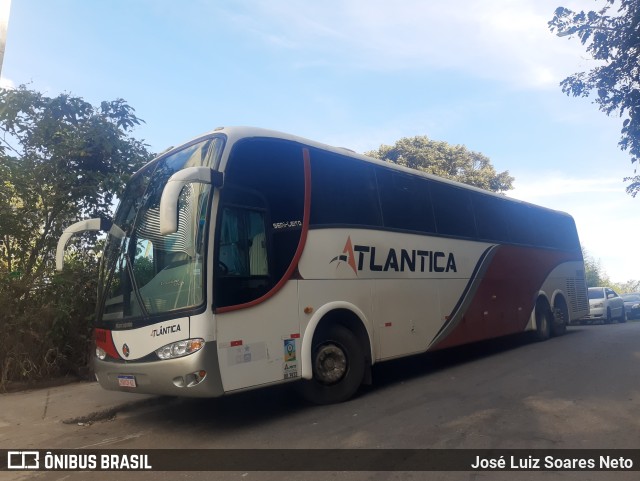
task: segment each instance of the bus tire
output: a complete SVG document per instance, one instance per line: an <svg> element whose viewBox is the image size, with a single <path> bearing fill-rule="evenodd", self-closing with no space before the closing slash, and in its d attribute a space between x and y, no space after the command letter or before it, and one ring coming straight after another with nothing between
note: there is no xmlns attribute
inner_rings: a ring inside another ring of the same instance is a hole
<svg viewBox="0 0 640 481"><path fill-rule="evenodd" d="M545 300L541 299L536 303L535 310L535 322L536 320L535 339L538 341L544 341L550 338L551 332L551 327L554 317L549 306Z"/></svg>
<svg viewBox="0 0 640 481"><path fill-rule="evenodd" d="M555 336L565 335L568 323L567 321L569 317L568 312L567 306L563 299L559 299L555 304L556 306L553 312L553 322L551 328L551 334Z"/></svg>
<svg viewBox="0 0 640 481"><path fill-rule="evenodd" d="M347 400L355 394L363 381L365 372L365 358L363 350L355 335L347 328L338 324L334 324L314 342L312 350L312 365L313 379L302 382L302 394L309 401L318 404L329 404L342 402Z"/></svg>

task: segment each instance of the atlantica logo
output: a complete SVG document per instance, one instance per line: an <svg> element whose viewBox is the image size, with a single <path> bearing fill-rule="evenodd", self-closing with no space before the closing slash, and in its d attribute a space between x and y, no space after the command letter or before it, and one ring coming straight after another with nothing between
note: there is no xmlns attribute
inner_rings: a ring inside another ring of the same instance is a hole
<svg viewBox="0 0 640 481"><path fill-rule="evenodd" d="M355 274L366 269L373 272L386 272L390 271L401 272L433 272L440 273L457 272L457 268L454 254L451 252L411 249L396 249L392 248L385 250L374 246L353 244L349 235L342 253L334 258L329 263L337 262L339 264L344 261L353 270Z"/></svg>
<svg viewBox="0 0 640 481"><path fill-rule="evenodd" d="M351 240L349 235L342 254L333 258L330 262L331 263L338 261L338 266L342 262L346 262L351 268L357 276L357 274L354 253Z"/></svg>
<svg viewBox="0 0 640 481"><path fill-rule="evenodd" d="M151 335L151 337L161 336L166 334L179 332L181 331L179 323L175 325L167 326L160 326L157 328L152 330Z"/></svg>

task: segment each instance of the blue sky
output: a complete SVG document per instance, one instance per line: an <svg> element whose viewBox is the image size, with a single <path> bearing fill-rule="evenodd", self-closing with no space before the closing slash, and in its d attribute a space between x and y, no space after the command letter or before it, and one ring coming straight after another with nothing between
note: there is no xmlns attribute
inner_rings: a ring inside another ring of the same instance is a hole
<svg viewBox="0 0 640 481"><path fill-rule="evenodd" d="M577 39L557 38L546 27L558 5L580 9L598 9L605 0L398 0L393 2L376 0L192 0L179 2L166 0L13 0L1 81L4 86L30 83L30 87L53 96L66 91L93 103L123 97L146 123L134 132L157 152L221 125L249 125L279 130L363 152L408 136L423 135L486 154L498 171L509 170L516 180L510 196L573 214L584 246L614 281L640 279L638 252L640 200L625 194L623 178L634 174L628 155L617 148L622 120L604 116L589 100L565 97L557 83L566 76L594 66Z"/></svg>

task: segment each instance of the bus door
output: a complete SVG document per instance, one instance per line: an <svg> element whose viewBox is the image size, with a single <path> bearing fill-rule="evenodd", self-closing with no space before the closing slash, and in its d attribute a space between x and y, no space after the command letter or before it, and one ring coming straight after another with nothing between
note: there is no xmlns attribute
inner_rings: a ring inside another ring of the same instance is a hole
<svg viewBox="0 0 640 481"><path fill-rule="evenodd" d="M298 144L282 140L253 138L244 140L234 146L225 169L225 186L221 191L214 239L215 249L213 280L219 362L224 390L229 391L296 378L301 372L299 353L301 348L297 280L292 279L302 245L305 187L303 148Z"/></svg>

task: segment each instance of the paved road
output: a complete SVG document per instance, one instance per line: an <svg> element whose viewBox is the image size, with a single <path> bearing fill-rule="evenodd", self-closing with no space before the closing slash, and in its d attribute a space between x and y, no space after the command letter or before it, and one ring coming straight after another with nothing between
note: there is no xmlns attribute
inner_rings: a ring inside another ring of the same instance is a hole
<svg viewBox="0 0 640 481"><path fill-rule="evenodd" d="M528 337L517 337L381 364L374 369L374 384L348 403L320 407L304 404L288 386L250 392L213 400L170 399L149 399L116 414L113 419L89 423L47 424L38 419L14 439L24 448L183 448L525 448L631 448L640 449L640 323L571 327L565 336L542 343L531 342ZM637 479L639 473L494 473L362 473L261 473L245 472L214 473L139 473L137 479L281 479L284 475L293 479L604 479ZM88 474L63 472L34 474L34 479L86 480ZM91 473L90 479L115 479L113 473ZM27 474L0 473L12 479L27 479ZM1 439L3 448L13 448L6 436Z"/></svg>

